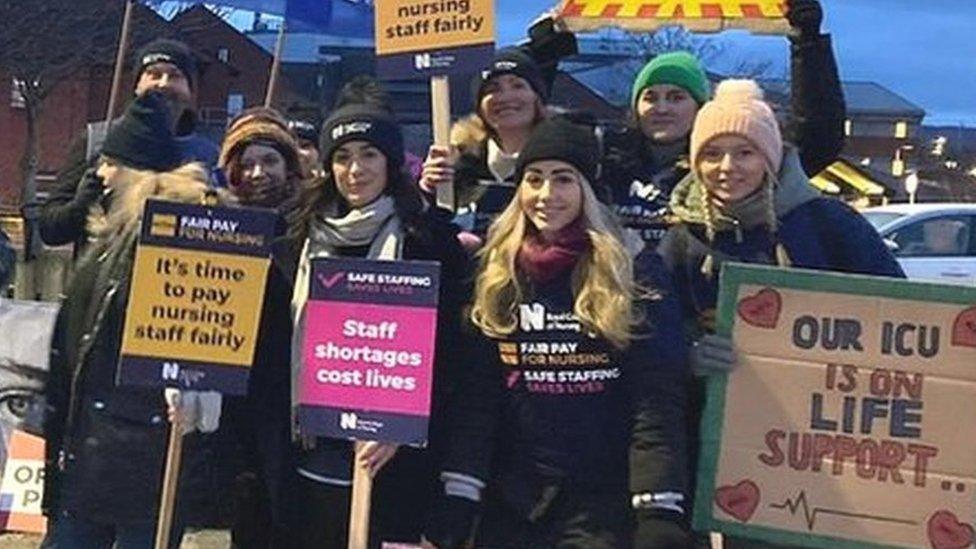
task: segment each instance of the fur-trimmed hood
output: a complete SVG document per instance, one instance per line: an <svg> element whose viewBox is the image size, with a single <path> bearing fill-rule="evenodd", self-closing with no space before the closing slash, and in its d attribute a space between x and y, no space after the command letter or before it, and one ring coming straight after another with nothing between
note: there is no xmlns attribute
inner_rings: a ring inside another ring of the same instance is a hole
<svg viewBox="0 0 976 549"><path fill-rule="evenodd" d="M110 200L107 211L100 202L96 202L89 211L87 222L87 231L95 241L110 239L122 234L135 227L141 219L144 206L147 199L154 198L185 203L202 203L210 190L206 169L200 163L189 163L168 172L156 172L137 170L119 165L105 180L106 194ZM217 189L217 203L222 204L232 204L235 200L230 193L222 189Z"/></svg>

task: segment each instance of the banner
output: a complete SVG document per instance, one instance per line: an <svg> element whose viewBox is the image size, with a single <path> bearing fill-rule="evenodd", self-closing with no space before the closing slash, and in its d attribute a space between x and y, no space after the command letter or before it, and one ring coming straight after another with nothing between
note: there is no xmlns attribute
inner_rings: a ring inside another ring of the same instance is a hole
<svg viewBox="0 0 976 549"><path fill-rule="evenodd" d="M702 449L695 515L695 528L807 547L903 547L962 548L972 546L976 509L976 288L963 288L879 278L730 265L722 271L718 332L732 335L739 364L729 375L711 378L702 426Z"/></svg>
<svg viewBox="0 0 976 549"><path fill-rule="evenodd" d="M187 1L181 0L180 4L207 4L284 17L287 23L287 31L292 32L317 33L349 38L372 39L374 35L373 25L374 21L373 6L374 0L218 0L214 1L198 0Z"/></svg>
<svg viewBox="0 0 976 549"><path fill-rule="evenodd" d="M490 61L494 53L495 20L494 13L494 0L385 0L376 6L376 23L375 28L377 63L377 73L380 77L392 79L407 79L459 73L472 73L483 69Z"/></svg>
<svg viewBox="0 0 976 549"><path fill-rule="evenodd" d="M425 446L430 412L440 268L438 263L413 261L377 261L339 258L314 260L302 348L303 366L299 382L299 423L304 434L361 440L374 440L419 446Z"/></svg>
<svg viewBox="0 0 976 549"><path fill-rule="evenodd" d="M199 206L152 200L147 202L135 262L123 336L118 379L120 384L176 387L195 390L215 390L238 395L246 392L248 372L253 360L277 214L270 210Z"/></svg>
<svg viewBox="0 0 976 549"><path fill-rule="evenodd" d="M679 25L691 31L704 32L717 32L731 28L746 29L762 33L786 34L790 29L785 17L785 9L783 0L562 0L559 9L559 15L569 29L578 32L591 31L606 27L618 27L628 31L639 32L653 31L661 27Z"/></svg>

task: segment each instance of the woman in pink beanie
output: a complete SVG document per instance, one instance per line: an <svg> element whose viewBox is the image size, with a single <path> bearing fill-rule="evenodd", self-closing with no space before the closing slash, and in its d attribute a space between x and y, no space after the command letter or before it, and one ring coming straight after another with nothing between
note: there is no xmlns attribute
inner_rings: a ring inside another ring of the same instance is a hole
<svg viewBox="0 0 976 549"><path fill-rule="evenodd" d="M676 187L671 198L671 208L678 220L658 249L669 266L689 317L698 320L698 331L691 336L693 340L712 330L717 296L718 276L722 262L731 261L899 277L905 276L876 231L857 212L838 200L821 196L803 171L796 148L783 142L777 120L756 82L749 80L726 80L718 86L714 99L704 105L697 114L690 141L691 171ZM698 370L724 365L697 361Z"/></svg>
<svg viewBox="0 0 976 549"><path fill-rule="evenodd" d="M749 80L726 80L717 87L714 99L700 108L690 135L690 173L673 189L670 206L678 221L668 232L658 249L670 272L688 323L687 339L692 343L691 364L696 374L703 375L730 370L735 359L730 340L713 334L721 263L729 261L896 277L905 276L876 231L864 218L839 200L821 196L808 180L796 149L783 141L777 120L756 82ZM701 386L692 400L702 402ZM735 540L727 540L726 547L736 547ZM690 406L692 419L698 406Z"/></svg>

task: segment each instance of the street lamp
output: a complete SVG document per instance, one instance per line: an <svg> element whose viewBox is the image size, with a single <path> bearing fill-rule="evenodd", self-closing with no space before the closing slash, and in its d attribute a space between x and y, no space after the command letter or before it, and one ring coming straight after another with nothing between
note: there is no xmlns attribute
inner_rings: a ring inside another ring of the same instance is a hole
<svg viewBox="0 0 976 549"><path fill-rule="evenodd" d="M918 189L919 183L919 178L916 172L912 172L906 177L905 182L905 189L909 196L909 203L914 205L916 197L916 193Z"/></svg>
<svg viewBox="0 0 976 549"><path fill-rule="evenodd" d="M903 152L914 150L914 145L901 145L895 152L895 157L892 166L892 174L897 177L901 177L905 172L905 162L903 158Z"/></svg>

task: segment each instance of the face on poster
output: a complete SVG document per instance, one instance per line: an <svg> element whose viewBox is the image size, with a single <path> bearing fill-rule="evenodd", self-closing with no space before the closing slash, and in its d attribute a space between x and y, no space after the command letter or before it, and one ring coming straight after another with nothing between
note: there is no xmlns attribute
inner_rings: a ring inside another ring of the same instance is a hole
<svg viewBox="0 0 976 549"><path fill-rule="evenodd" d="M710 403L721 409L721 418L709 415L707 421L720 425L721 443L705 451L715 470L705 474L711 498L696 513L710 513L724 531L829 548L841 540L857 546L968 547L973 541L973 521L976 516L976 397L976 292L906 282L819 274L778 275L778 280L764 281L760 270L750 271L731 287L722 313L733 315L732 334L739 365L725 380L722 393L710 392Z"/></svg>
<svg viewBox="0 0 976 549"><path fill-rule="evenodd" d="M319 435L422 445L426 438L426 424L430 413L436 332L439 271L436 263L331 259L314 261L310 295L305 314L305 329L302 346L303 360L300 391L300 421L303 431Z"/></svg>

